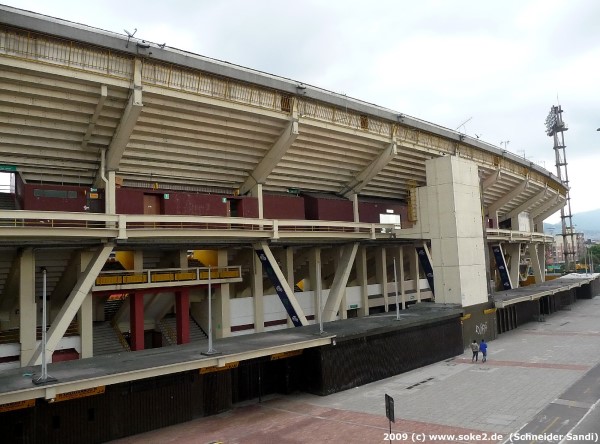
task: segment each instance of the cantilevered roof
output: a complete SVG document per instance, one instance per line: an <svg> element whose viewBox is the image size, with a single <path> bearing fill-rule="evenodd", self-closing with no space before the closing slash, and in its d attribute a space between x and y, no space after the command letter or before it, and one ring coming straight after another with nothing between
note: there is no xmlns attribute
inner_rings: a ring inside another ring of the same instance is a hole
<svg viewBox="0 0 600 444"><path fill-rule="evenodd" d="M425 160L442 155L457 155L477 162L483 184L484 204L505 215L516 209L544 214L563 204L567 188L547 170L482 141L388 109L296 81L98 29L0 5L0 151L3 165L14 165L26 182L98 186L102 163L124 181L123 185L231 193L261 183L266 191L284 192L291 188L309 192L324 192L347 196L351 192L374 197L407 199L411 189L425 184Z"/></svg>

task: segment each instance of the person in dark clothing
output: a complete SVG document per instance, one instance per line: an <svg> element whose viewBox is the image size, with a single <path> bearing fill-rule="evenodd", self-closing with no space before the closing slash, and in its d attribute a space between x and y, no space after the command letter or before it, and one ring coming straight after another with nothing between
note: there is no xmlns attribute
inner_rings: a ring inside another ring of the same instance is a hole
<svg viewBox="0 0 600 444"><path fill-rule="evenodd" d="M479 346L479 350L481 351L482 355L482 362L486 362L487 358L487 344L483 338Z"/></svg>
<svg viewBox="0 0 600 444"><path fill-rule="evenodd" d="M478 361L479 346L478 345L475 339L470 345L470 347L473 353L472 358L472 362L474 362Z"/></svg>

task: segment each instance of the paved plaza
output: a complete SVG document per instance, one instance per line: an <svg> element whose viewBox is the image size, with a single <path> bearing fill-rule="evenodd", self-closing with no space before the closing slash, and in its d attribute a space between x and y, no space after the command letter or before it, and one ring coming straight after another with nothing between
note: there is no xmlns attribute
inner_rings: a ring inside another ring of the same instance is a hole
<svg viewBox="0 0 600 444"><path fill-rule="evenodd" d="M487 363L471 363L471 353L467 349L463 355L360 387L324 397L307 394L279 395L238 405L231 411L116 441L120 443L254 443L370 443L401 442L500 442L510 440L510 434L517 432L549 435L547 440L526 439L519 442L556 442L581 421L583 427L598 411L587 414L600 400L600 296L590 300L579 300L568 309L547 316L545 322L530 322L490 342ZM394 399L396 420L391 427L393 435L389 436L389 423L385 415L385 393ZM594 431L594 425L585 429L600 433L600 423ZM458 435L453 439L442 435Z"/></svg>

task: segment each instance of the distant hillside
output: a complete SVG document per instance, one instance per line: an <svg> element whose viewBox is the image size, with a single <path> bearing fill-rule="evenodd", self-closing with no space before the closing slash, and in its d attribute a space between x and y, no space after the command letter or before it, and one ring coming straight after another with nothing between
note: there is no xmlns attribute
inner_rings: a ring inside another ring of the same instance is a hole
<svg viewBox="0 0 600 444"><path fill-rule="evenodd" d="M573 222L576 232L584 232L585 238L600 239L600 209L590 211L574 214L573 215ZM555 233L559 233L562 229L561 222L554 224L544 224L544 232L551 232L553 227Z"/></svg>

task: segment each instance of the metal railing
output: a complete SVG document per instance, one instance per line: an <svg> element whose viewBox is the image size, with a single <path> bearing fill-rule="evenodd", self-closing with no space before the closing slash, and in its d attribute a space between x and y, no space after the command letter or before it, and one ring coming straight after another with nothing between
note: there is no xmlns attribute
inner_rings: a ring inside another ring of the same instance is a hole
<svg viewBox="0 0 600 444"><path fill-rule="evenodd" d="M552 235L536 232L528 232L488 228L486 230L488 240L502 240L510 242L515 242L519 241L528 242L533 242L552 243L554 240Z"/></svg>
<svg viewBox="0 0 600 444"><path fill-rule="evenodd" d="M143 284L170 283L179 284L183 282L200 281L208 280L210 271L210 278L215 281L224 280L241 279L241 266L223 266L221 267L168 268L162 269L150 269L139 271L130 270L106 271L102 271L96 279L94 287L136 284Z"/></svg>
<svg viewBox="0 0 600 444"><path fill-rule="evenodd" d="M96 237L125 239L129 238L201 236L214 237L251 237L269 239L309 237L320 237L362 239L393 238L394 224L357 223L353 222L308 220L285 220L208 216L140 215L108 215L100 213L84 213L15 210L0 212L0 234L7 238L28 236L35 237Z"/></svg>

